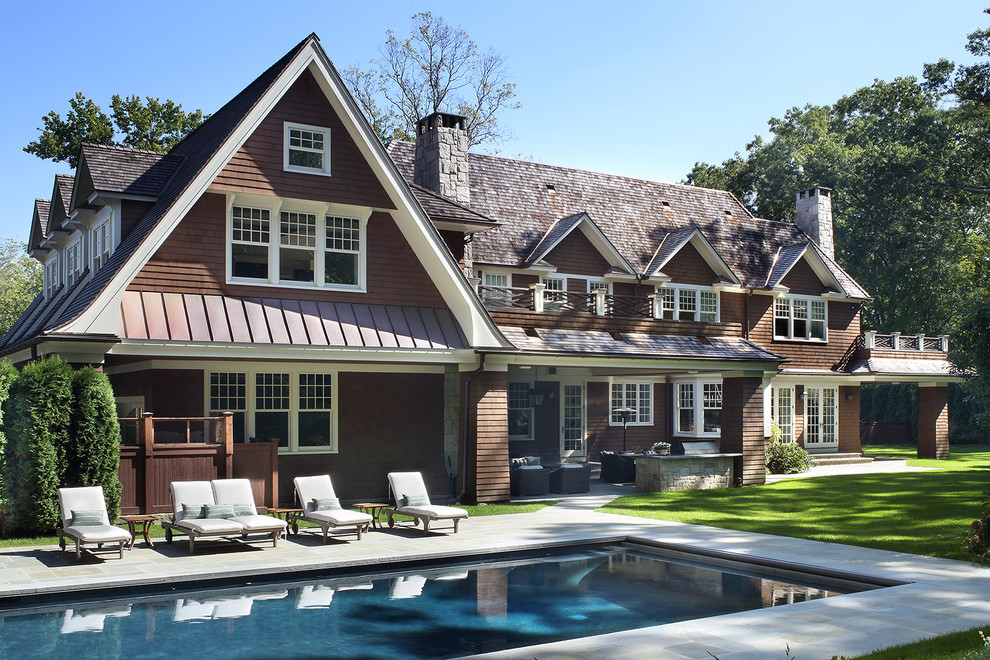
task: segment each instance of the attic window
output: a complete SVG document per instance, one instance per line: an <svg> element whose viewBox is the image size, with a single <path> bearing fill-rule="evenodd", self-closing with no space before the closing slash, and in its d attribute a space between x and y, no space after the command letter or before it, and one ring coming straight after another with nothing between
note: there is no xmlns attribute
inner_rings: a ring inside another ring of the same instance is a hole
<svg viewBox="0 0 990 660"><path fill-rule="evenodd" d="M330 175L330 129L327 128L284 122L284 167L286 171L326 175Z"/></svg>

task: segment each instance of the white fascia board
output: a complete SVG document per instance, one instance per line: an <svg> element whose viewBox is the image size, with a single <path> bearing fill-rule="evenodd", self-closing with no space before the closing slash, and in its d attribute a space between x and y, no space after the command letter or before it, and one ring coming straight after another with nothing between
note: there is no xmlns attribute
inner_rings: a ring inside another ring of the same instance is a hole
<svg viewBox="0 0 990 660"><path fill-rule="evenodd" d="M242 363L244 368L258 369L258 363L250 360L232 360L222 359L205 361L201 360L175 359L152 359L104 368L107 374L115 375L165 369L195 370L199 371L203 370L230 367L237 368ZM328 370L339 373L425 373L440 374L444 373L444 365L398 364L369 364L362 362L336 362L328 366ZM296 361L281 361L264 363L274 369L299 367L300 363Z"/></svg>
<svg viewBox="0 0 990 660"><path fill-rule="evenodd" d="M528 271L534 271L540 273L555 273L559 269L555 266L546 262L541 261L534 264L528 267L522 271L524 273Z"/></svg>
<svg viewBox="0 0 990 660"><path fill-rule="evenodd" d="M428 216L385 152L384 147L363 116L321 49L312 48L313 56L309 67L351 137L396 207L392 215L404 237L410 245L447 304L471 345L477 347L507 347L512 346L501 334L457 264Z"/></svg>
<svg viewBox="0 0 990 660"><path fill-rule="evenodd" d="M294 346L284 346L207 342L173 342L149 340L123 340L111 347L107 354L118 356L136 356L152 358L221 359L277 360L292 361L334 361L420 363L435 364L449 364L470 363L477 360L475 349L427 349L371 348L357 349L346 347L330 347L306 345Z"/></svg>
<svg viewBox="0 0 990 660"><path fill-rule="evenodd" d="M735 371L758 372L762 375L767 369L767 363L755 361L729 361L650 358L634 358L622 356L592 356L513 354L508 353L485 353L485 364L502 364L515 366L554 367L567 367L648 370L679 371Z"/></svg>
<svg viewBox="0 0 990 660"><path fill-rule="evenodd" d="M843 294L849 295L847 291L833 274L828 266L818 252L818 248L806 250L802 256L807 260L812 269L822 282L827 286ZM800 262L800 257L795 263ZM813 259L808 257L813 255Z"/></svg>

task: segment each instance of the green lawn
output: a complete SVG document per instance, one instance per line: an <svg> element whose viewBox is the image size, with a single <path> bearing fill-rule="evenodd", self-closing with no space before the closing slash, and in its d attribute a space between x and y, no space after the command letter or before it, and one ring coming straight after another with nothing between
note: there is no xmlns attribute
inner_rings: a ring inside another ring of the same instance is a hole
<svg viewBox="0 0 990 660"><path fill-rule="evenodd" d="M962 560L969 559L962 547L962 538L970 522L979 515L983 494L990 486L990 445L961 445L953 446L950 458L943 460L911 460L908 465L940 468L933 471L794 479L766 485L743 488L627 495L600 509L606 512L832 542ZM908 458L914 454L914 448L899 446L868 446L863 453Z"/></svg>
<svg viewBox="0 0 990 660"><path fill-rule="evenodd" d="M986 646L980 634L990 635L990 627L981 627L928 639L913 643L888 648L858 657L862 660L978 660L990 658L990 647Z"/></svg>

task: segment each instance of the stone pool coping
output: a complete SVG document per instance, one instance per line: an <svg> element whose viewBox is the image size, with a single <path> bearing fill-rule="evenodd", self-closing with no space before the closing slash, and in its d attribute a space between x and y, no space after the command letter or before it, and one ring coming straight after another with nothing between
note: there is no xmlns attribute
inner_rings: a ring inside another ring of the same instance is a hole
<svg viewBox="0 0 990 660"><path fill-rule="evenodd" d="M710 652L722 659L785 657L786 649L800 660L860 655L879 648L990 623L990 570L961 562L908 554L593 512L596 498L567 502L533 513L474 518L462 522L460 533L424 536L421 531L408 528L369 532L359 543L352 534L324 546L315 535L281 541L278 548L254 546L249 549L206 543L191 557L183 540L167 546L161 539L152 550L139 543L122 560L106 556L76 564L71 552L60 552L57 547L0 549L0 597L8 607L12 597L26 597L17 604L29 607L38 595L81 596L88 590L158 585L263 575L291 579L295 573L339 569L464 556L577 543L627 540L693 547L876 577L909 584L786 606L713 617L503 651L476 657L497 658L711 658Z"/></svg>

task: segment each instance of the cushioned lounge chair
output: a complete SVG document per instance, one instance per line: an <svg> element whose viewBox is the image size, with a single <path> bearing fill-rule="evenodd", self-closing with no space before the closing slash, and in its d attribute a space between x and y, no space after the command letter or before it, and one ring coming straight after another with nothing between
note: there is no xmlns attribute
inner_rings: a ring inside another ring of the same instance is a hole
<svg viewBox="0 0 990 660"><path fill-rule="evenodd" d="M452 520L454 533L458 531L459 520L469 517L467 511L459 508L439 505L434 505L430 503L428 492L420 472L394 472L388 474L390 491L397 507L386 511L389 527L395 527L394 514L400 514L413 517L416 524L423 522L424 531L429 531L430 522L441 520Z"/></svg>
<svg viewBox="0 0 990 660"><path fill-rule="evenodd" d="M344 509L339 505L329 475L310 476L294 478L294 486L299 505L304 512L297 518L318 525L322 531L324 544L327 540L330 528L340 528L355 527L358 540L371 523L373 517L367 514ZM293 532L299 533L298 526L294 526Z"/></svg>
<svg viewBox="0 0 990 660"><path fill-rule="evenodd" d="M229 504L234 507L236 515L228 519L242 524L247 534L273 534L273 542L276 546L278 537L284 535L287 525L285 521L272 516L258 514L251 485L249 479L216 479L211 482L215 501L218 505Z"/></svg>
<svg viewBox="0 0 990 660"><path fill-rule="evenodd" d="M166 542L171 543L174 534L186 534L189 538L189 551L194 553L195 541L202 537L237 538L244 540L251 534L264 534L270 537L274 547L285 528L285 523L274 518L269 519L276 522L262 522L249 528L237 518L247 519L258 515L252 501L253 497L246 497L247 501L236 503L243 506L243 515L237 516L238 511L229 503L218 504L215 500L214 491L210 481L177 481L170 484L170 493L174 520L161 522L166 532Z"/></svg>
<svg viewBox="0 0 990 660"><path fill-rule="evenodd" d="M63 488L58 489L58 497L62 521L62 526L58 533L60 548L65 551L67 537L75 542L75 552L77 560L81 558L81 547L86 544L95 544L99 548L108 543L119 543L119 553L122 560L125 545L130 543L132 537L128 531L110 524L102 486Z"/></svg>

